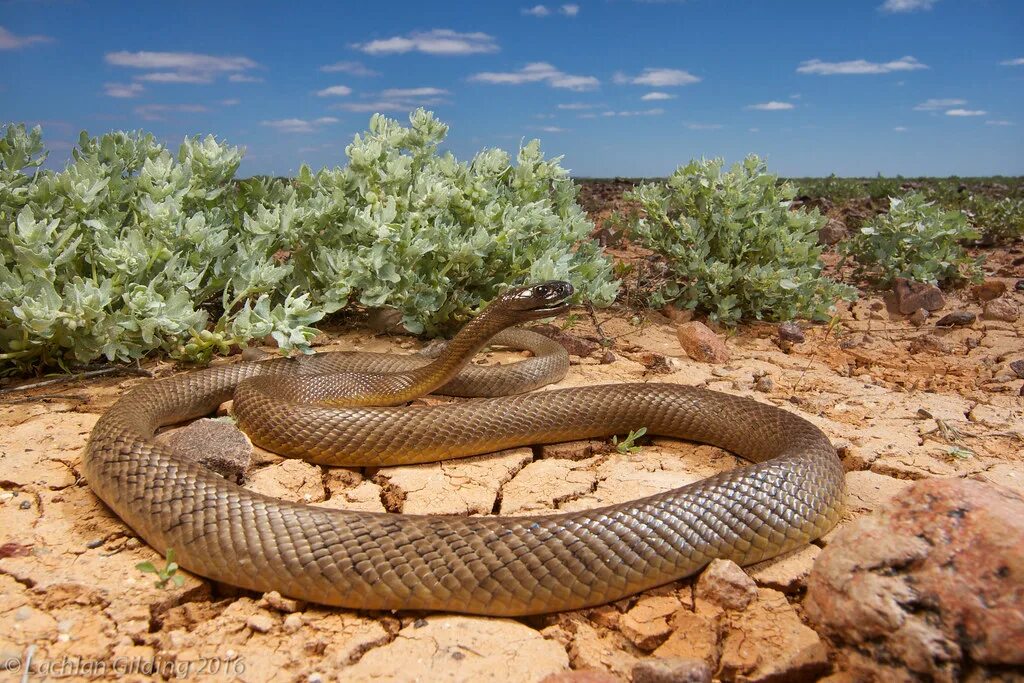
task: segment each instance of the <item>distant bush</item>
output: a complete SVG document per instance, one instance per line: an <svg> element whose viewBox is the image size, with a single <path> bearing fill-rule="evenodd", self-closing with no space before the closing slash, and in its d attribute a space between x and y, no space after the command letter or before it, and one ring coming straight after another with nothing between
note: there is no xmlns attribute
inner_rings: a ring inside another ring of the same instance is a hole
<svg viewBox="0 0 1024 683"><path fill-rule="evenodd" d="M70 164L61 172L37 171L45 157L40 130L7 125L0 149L0 371L87 362L100 357L124 362L157 350L198 361L270 334L283 349L307 349L316 320L350 306L394 306L410 331L436 333L456 327L506 284L557 278L573 281L582 297L607 305L618 291L608 261L588 238L593 226L576 203L576 187L557 159L545 160L536 140L521 149L515 166L506 152L486 149L467 164L437 150L448 128L426 111L410 114L410 128L378 115L371 118L369 131L347 147L348 166L314 173L305 165L296 180L233 180L243 152L211 138L187 138L175 155L144 133L114 133L91 139L83 132Z"/></svg>
<svg viewBox="0 0 1024 683"><path fill-rule="evenodd" d="M971 195L964 209L973 224L981 234L982 240L987 243L999 243L1024 238L1024 199L1017 197L1005 197L1001 199L994 199L980 195Z"/></svg>
<svg viewBox="0 0 1024 683"><path fill-rule="evenodd" d="M856 260L858 274L874 278L882 285L889 285L895 277L901 277L936 284L959 279L976 279L981 275L980 260L971 259L962 248L961 241L978 238L980 234L969 224L965 215L960 211L943 209L930 202L921 193L912 193L902 197L892 197L889 212L878 216L869 221L839 247L842 252Z"/></svg>
<svg viewBox="0 0 1024 683"><path fill-rule="evenodd" d="M632 229L643 244L666 257L670 271L670 281L653 297L655 306L668 301L706 313L712 318L731 324L743 318L786 320L798 317L825 319L838 297L853 297L853 289L823 277L816 231L826 222L817 210L789 210L796 189L789 183L780 183L776 175L768 173L765 163L754 155L724 171L722 159L695 161L676 170L664 184L644 185L630 195L639 202L646 215Z"/></svg>

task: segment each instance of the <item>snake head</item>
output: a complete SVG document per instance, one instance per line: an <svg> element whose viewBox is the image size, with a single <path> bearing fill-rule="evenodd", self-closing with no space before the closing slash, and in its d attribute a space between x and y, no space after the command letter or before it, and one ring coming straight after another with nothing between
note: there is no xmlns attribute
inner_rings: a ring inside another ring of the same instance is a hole
<svg viewBox="0 0 1024 683"><path fill-rule="evenodd" d="M562 314L568 310L569 305L566 301L574 292L574 288L568 281L549 281L511 289L500 295L496 303L500 302L519 319L528 320L550 317Z"/></svg>

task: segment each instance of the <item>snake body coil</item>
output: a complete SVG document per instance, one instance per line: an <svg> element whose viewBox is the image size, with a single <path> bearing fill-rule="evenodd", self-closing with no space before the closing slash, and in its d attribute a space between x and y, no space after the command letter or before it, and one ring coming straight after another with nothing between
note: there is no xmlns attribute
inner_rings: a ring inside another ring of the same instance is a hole
<svg viewBox="0 0 1024 683"><path fill-rule="evenodd" d="M839 520L844 474L832 445L820 430L792 413L745 398L673 384L619 384L545 391L426 407L367 407L364 403L392 404L435 389L450 395L488 395L529 390L566 374L565 351L538 335L509 329L494 340L533 349L536 357L505 367L465 366L469 358L501 329L522 320L548 316L564 309L556 304L572 292L567 283L547 283L506 293L463 329L436 361L370 354L320 354L304 358L229 364L145 384L118 401L95 425L84 456L85 475L96 494L156 550L174 549L178 563L197 574L255 591L276 591L313 602L359 609L419 609L509 616L559 611L606 603L692 574L717 557L747 565L796 548L825 533ZM158 427L205 414L233 396L237 420L256 443L283 453L335 465L395 465L499 450L513 446L606 436L646 426L649 433L715 444L756 463L664 493L583 512L518 517L417 516L337 510L288 502L253 493L185 459L151 438Z"/></svg>

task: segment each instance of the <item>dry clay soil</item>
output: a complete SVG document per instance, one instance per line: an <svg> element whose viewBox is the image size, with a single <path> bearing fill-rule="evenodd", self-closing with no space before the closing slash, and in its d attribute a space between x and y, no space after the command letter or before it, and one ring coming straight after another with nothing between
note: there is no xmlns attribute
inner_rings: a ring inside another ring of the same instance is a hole
<svg viewBox="0 0 1024 683"><path fill-rule="evenodd" d="M758 585L751 604L728 613L702 599L692 578L601 608L519 620L413 613L364 613L306 605L277 596L245 593L184 573L184 585L160 588L135 565L162 559L95 498L81 472L82 447L99 415L128 390L149 378L101 378L0 395L0 658L11 667L0 679L15 680L29 664L32 679L117 678L123 668L129 680L157 679L227 677L251 681L536 680L575 669L604 673L605 680L631 680L638 662L673 656L706 660L718 678L741 680L826 676L834 672L826 645L806 623L801 605L807 573L834 533L787 557L745 569ZM745 325L726 339L732 360L714 365L688 359L678 343L675 324L657 313L600 312L601 328L614 345L574 358L568 377L556 387L628 381L673 382L748 396L798 413L823 429L837 446L847 471L847 506L843 524L871 512L915 479L971 476L1024 490L1022 383L1009 364L1024 357L1023 324L979 319L967 327L936 329L931 319L919 328L886 310L879 296L868 295L842 310L839 326L806 326L806 341L783 349L773 325ZM244 485L256 491L321 506L396 512L477 515L579 510L665 491L742 463L717 448L654 438L635 453L621 453L604 442L584 442L513 450L446 463L377 469L328 469L256 450ZM321 335L317 351L348 349L411 353L420 345L410 338L353 330ZM966 292L951 294L945 310L981 311L981 305ZM599 336L585 314L567 332L578 337ZM179 371L172 364L155 362L144 366L159 377ZM514 362L513 352L489 352L479 362ZM1008 297L1020 308L1024 299L1007 277Z"/></svg>

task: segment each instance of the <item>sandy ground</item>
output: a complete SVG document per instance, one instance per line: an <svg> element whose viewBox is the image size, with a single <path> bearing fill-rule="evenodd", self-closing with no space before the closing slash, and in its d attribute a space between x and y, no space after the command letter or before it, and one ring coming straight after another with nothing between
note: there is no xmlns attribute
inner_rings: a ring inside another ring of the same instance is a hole
<svg viewBox="0 0 1024 683"><path fill-rule="evenodd" d="M764 680L791 674L815 678L833 672L825 645L803 620L804 581L815 557L834 531L812 547L747 570L758 586L752 605L725 618L711 617L689 579L598 609L518 620L407 613L363 613L304 605L277 596L245 593L186 574L184 585L160 589L135 564L162 559L98 501L81 475L80 455L93 423L121 394L148 379L123 377L74 382L0 395L0 661L0 679L16 680L28 664L32 680L127 677L131 680L216 677L258 681L480 680L533 681L568 670L594 670L629 681L637 664L658 656L706 659L723 679ZM613 363L599 350L574 362L562 387L624 381L672 382L745 395L795 411L823 429L838 447L847 471L848 499L845 523L878 507L913 479L974 476L1024 490L1024 380L1009 365L1024 358L1023 324L980 319L968 326L940 330L931 319L919 328L887 312L880 296L868 296L843 309L839 326L805 326L806 341L783 349L773 325L746 325L726 338L732 360L716 366L688 359L681 350L673 323L657 313L599 312L603 333L612 339ZM330 470L257 450L245 484L254 490L310 504L368 510L483 515L582 509L664 491L737 465L738 459L715 448L654 438L635 453L620 453L602 441L520 449L438 464L394 468ZM352 331L326 335L317 351L340 349L413 352L420 344L409 338ZM945 311L981 312L981 304L965 292L950 294ZM584 313L566 332L579 337L598 336ZM1011 301L1024 308L1024 293L1013 291L1015 278L1005 278ZM145 364L158 377L177 371L170 363ZM482 362L515 360L512 353L489 353Z"/></svg>

